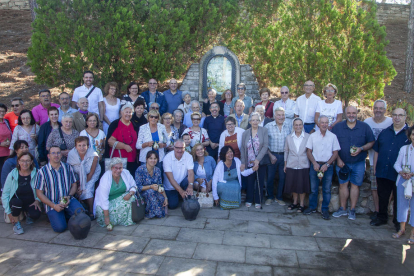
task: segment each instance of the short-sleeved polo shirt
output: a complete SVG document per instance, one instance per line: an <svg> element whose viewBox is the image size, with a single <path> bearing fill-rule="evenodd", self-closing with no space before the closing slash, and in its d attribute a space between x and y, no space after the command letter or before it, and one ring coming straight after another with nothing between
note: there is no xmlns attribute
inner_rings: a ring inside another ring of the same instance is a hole
<svg viewBox="0 0 414 276"><path fill-rule="evenodd" d="M36 122L40 122L40 126L49 120L48 114L48 110L40 104L34 107L33 106L32 113L34 118ZM51 103L51 106L58 108L60 107L60 105L53 103Z"/></svg>
<svg viewBox="0 0 414 276"><path fill-rule="evenodd" d="M177 183L181 183L185 178L188 174L188 170L193 170L194 166L193 157L187 152L185 152L179 161L175 156L174 151L172 151L166 155L163 160L164 178L164 184L165 190L175 190L165 173L166 172L172 172L175 180Z"/></svg>
<svg viewBox="0 0 414 276"><path fill-rule="evenodd" d="M335 134L327 130L324 136L321 134L320 129L311 134L307 142L306 147L307 148L312 150L312 154L316 162L327 162L332 156L334 151L338 151L341 150L338 140Z"/></svg>

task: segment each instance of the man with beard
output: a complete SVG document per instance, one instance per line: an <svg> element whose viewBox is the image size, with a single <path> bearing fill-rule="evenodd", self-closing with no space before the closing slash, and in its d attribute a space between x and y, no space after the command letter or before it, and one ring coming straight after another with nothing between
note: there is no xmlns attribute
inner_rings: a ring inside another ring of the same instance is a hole
<svg viewBox="0 0 414 276"><path fill-rule="evenodd" d="M340 207L337 212L334 212L332 216L337 217L348 215L348 219L352 220L356 219L355 210L359 195L359 188L362 184L365 171L365 160L367 156L367 151L372 148L375 142L375 138L369 125L361 121L357 120L357 108L353 106L348 106L346 109L346 120L336 124L332 130L333 133L337 136L341 149L338 156L336 169L340 185L339 195L340 197ZM340 170L346 166L350 169L346 179L339 178ZM351 204L349 212L346 208L348 198L350 198ZM351 185L351 188L349 193L348 185L350 181Z"/></svg>
<svg viewBox="0 0 414 276"><path fill-rule="evenodd" d="M78 111L77 110L77 109L71 107L70 104L70 98L68 93L64 92L62 92L59 96L59 102L61 106L58 108L59 112L59 117L58 121L61 122L62 118L63 115L68 114L72 114Z"/></svg>

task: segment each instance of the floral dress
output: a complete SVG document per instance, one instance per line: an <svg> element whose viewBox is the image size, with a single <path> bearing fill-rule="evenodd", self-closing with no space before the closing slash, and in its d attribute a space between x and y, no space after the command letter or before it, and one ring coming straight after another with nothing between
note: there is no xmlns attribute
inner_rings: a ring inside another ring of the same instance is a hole
<svg viewBox="0 0 414 276"><path fill-rule="evenodd" d="M164 196L157 191L152 190L154 189L149 189L145 191L142 191L143 186L146 186L154 184L162 184L161 176L161 172L159 168L154 167L153 176L151 177L145 164L136 169L135 178L139 193L143 196L146 202L146 206L145 217L148 218L155 218L153 217L161 218L165 217L165 207L163 207L164 200L165 200Z"/></svg>

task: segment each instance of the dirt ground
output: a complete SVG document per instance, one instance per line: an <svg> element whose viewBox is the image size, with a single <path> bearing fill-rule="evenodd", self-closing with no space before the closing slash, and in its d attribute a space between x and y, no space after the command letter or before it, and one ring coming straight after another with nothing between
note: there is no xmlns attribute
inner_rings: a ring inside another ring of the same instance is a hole
<svg viewBox="0 0 414 276"><path fill-rule="evenodd" d="M27 62L27 51L31 42L31 17L29 11L0 10L0 51L0 92L1 102L5 103L9 105L10 99L17 96L21 96L26 102L26 106L30 108L38 103L37 91L48 87L34 83L34 75L26 64ZM387 56L391 59L398 74L394 79L390 86L387 86L384 91L387 102L392 105L401 100L414 104L414 93L408 94L403 91L405 64L405 54L408 28L406 22L391 22L386 24L387 32L387 37L391 43L387 47ZM57 96L60 92L60 88L51 88L53 101L57 103ZM371 115L370 108L361 107L361 117L366 117ZM146 85L143 80L139 87L144 90ZM161 91L167 89L167 85L163 84L160 88Z"/></svg>

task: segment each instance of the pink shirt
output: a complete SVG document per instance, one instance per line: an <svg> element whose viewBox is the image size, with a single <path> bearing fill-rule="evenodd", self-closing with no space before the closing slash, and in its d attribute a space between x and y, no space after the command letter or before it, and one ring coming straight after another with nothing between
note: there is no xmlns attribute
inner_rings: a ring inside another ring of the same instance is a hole
<svg viewBox="0 0 414 276"><path fill-rule="evenodd" d="M3 122L0 123L0 142L7 141L5 140L11 141L12 133L10 129L9 129L3 119ZM9 147L8 146L6 147L0 147L0 157L8 156L10 153Z"/></svg>
<svg viewBox="0 0 414 276"><path fill-rule="evenodd" d="M40 104L32 108L32 113L36 122L39 122L40 120L40 125L48 121L48 112L46 108L45 108ZM51 106L58 108L60 107L60 105L53 103L51 103Z"/></svg>

